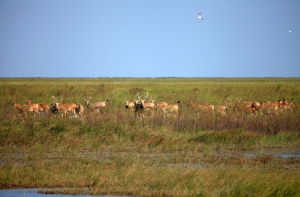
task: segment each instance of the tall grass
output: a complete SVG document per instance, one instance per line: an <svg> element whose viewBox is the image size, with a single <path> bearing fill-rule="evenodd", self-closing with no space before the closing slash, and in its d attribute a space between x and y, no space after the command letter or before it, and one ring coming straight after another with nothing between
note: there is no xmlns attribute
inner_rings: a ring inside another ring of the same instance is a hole
<svg viewBox="0 0 300 197"><path fill-rule="evenodd" d="M161 134L163 132L188 133L192 135L204 130L223 131L239 130L256 132L262 133L268 136L282 132L300 132L300 114L298 110L281 113L260 113L254 114L229 110L226 114L198 112L194 110L187 104L191 101L201 104L222 104L226 101L234 102L238 98L245 100L265 101L269 100L274 101L281 98L292 99L295 104L299 103L300 83L299 78L243 79L225 79L221 78L195 79L191 78L185 79L175 79L171 78L161 79L134 79L130 78L122 79L26 79L0 79L0 105L1 143L6 144L31 144L33 138L43 137L44 133L54 136L69 134L90 136L95 135L102 136L102 141L114 144L117 140L130 143L135 143L140 140L150 138L146 133L156 131ZM64 103L72 102L84 104L84 99L90 96L95 101L109 99L108 107L103 114L89 111L82 120L70 119L51 114L33 118L32 116L25 118L12 107L12 102L25 103L28 98L34 102L51 103L51 95L64 97ZM132 112L125 110L125 100L133 100L138 92L142 94L149 91L149 100L154 98L156 102L163 101L174 103L181 100L179 117L170 116L166 117L164 114L157 112L152 115L148 113L142 119L137 120ZM167 139L153 139L158 145Z"/></svg>
<svg viewBox="0 0 300 197"><path fill-rule="evenodd" d="M82 192L87 185L91 194L123 194L148 196L299 196L299 159L282 160L267 156L249 158L234 156L224 157L225 153L232 151L240 155L246 150L259 150L276 147L299 148L300 140L300 110L277 113L259 113L255 114L230 110L226 114L198 112L193 110L188 104L192 101L199 104L223 104L227 101L236 102L237 98L247 101L276 101L283 98L293 101L297 106L300 102L300 78L256 78L236 79L214 78L199 79L195 78L171 78L147 79L122 78L108 79L104 78L94 79L8 79L1 78L0 83L0 188L21 187L79 187L77 192ZM37 103L51 103L51 95L64 97L64 103L83 103L90 95L93 101L109 99L108 108L101 114L89 110L82 119L74 118L51 114L34 117L30 115L26 118L12 107L12 102L25 103L28 98ZM138 92L142 94L149 92L149 98L174 104L181 100L179 117L158 112L151 114L146 112L143 117L137 119L134 114L125 109L125 100L133 100ZM84 157L78 153L92 154ZM100 157L93 154L100 153ZM21 152L24 156L18 156Z"/></svg>

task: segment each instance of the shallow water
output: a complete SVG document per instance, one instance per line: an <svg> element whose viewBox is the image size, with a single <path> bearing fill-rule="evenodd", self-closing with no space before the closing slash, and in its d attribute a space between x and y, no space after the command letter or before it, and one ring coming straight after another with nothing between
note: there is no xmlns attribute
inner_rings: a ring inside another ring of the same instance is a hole
<svg viewBox="0 0 300 197"><path fill-rule="evenodd" d="M128 155L136 158L140 161L144 163L148 163L157 164L161 166L169 167L196 168L205 168L208 166L200 159L194 162L185 162L186 158L182 160L177 158L185 158L189 157L181 152L165 153L150 153L128 152L96 152L84 151L82 152L73 152L61 153L51 152L42 154L37 157L40 161L47 162L54 162L62 160L67 157L69 158L84 159L93 161L102 162L112 161L114 158L114 156L126 156ZM297 162L300 158L300 148L285 148L281 149L269 149L261 150L258 152L249 150L244 152L234 152L236 151L221 152L210 155L218 158L225 158L229 157L240 158L253 158L270 157L274 159L286 160L287 161L291 159L297 159ZM0 166L14 166L21 167L27 165L26 157L30 157L30 153L2 153L0 156ZM206 157L201 153L191 153L190 157L197 158Z"/></svg>
<svg viewBox="0 0 300 197"><path fill-rule="evenodd" d="M287 153L283 154L274 154L274 157L287 158L300 158L300 153Z"/></svg>
<svg viewBox="0 0 300 197"><path fill-rule="evenodd" d="M296 158L300 158L300 153L276 153L278 154L274 153L276 154L268 154L266 155L271 155L269 156L285 159ZM247 157L256 157L260 156L259 154L255 153L246 153L242 156Z"/></svg>
<svg viewBox="0 0 300 197"><path fill-rule="evenodd" d="M46 194L40 193L39 194L38 189L6 189L4 190L0 190L0 197L126 197L128 196L124 196L100 195L88 195L84 194L78 195L60 194Z"/></svg>

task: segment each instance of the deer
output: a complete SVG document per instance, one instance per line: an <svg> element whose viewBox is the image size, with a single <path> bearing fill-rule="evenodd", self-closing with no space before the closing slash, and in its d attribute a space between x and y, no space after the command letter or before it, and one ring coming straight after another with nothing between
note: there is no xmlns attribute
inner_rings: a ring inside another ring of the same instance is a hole
<svg viewBox="0 0 300 197"><path fill-rule="evenodd" d="M266 101L268 102L263 102L259 108L260 111L268 113L277 112L279 111L279 104L280 103L276 102Z"/></svg>
<svg viewBox="0 0 300 197"><path fill-rule="evenodd" d="M77 104L76 109L75 107L75 112L78 116L79 115L80 118L83 118L84 112L85 110L83 105L81 104Z"/></svg>
<svg viewBox="0 0 300 197"><path fill-rule="evenodd" d="M190 104L194 109L198 111L209 112L214 112L215 108L215 107L214 105L202 104L194 104L191 100Z"/></svg>
<svg viewBox="0 0 300 197"><path fill-rule="evenodd" d="M177 116L178 118L179 111L179 107L180 101L176 101L178 102L175 104L161 105L162 106L158 109L161 109L166 116L167 118L168 114L173 114Z"/></svg>
<svg viewBox="0 0 300 197"><path fill-rule="evenodd" d="M62 117L66 117L67 116L67 112L71 111L73 115L76 115L76 113L75 109L77 108L77 104L73 103L65 104L61 104L63 99L62 95L59 102L58 102L54 96L52 96L53 102L51 106L51 111L54 113L60 112L62 113Z"/></svg>
<svg viewBox="0 0 300 197"><path fill-rule="evenodd" d="M162 102L157 103L155 104L155 108L158 108L156 109L161 110L165 113L168 107L169 106L167 102L162 101Z"/></svg>
<svg viewBox="0 0 300 197"><path fill-rule="evenodd" d="M242 102L241 99L238 99L234 106L234 110L237 110L241 112L247 112L254 113L260 110L262 105L262 102L245 101Z"/></svg>
<svg viewBox="0 0 300 197"><path fill-rule="evenodd" d="M178 102L175 104L169 104L167 108L168 111L178 113L180 101L176 101Z"/></svg>
<svg viewBox="0 0 300 197"><path fill-rule="evenodd" d="M143 104L144 109L147 110L153 110L155 108L155 104L153 99L149 102L144 102ZM149 96L148 92L147 92L143 99L143 101L145 101L148 97Z"/></svg>
<svg viewBox="0 0 300 197"><path fill-rule="evenodd" d="M291 110L292 112L294 105L294 103L286 100L287 99L281 99L283 100L278 100L278 105L280 110L282 111L285 110L283 111Z"/></svg>
<svg viewBox="0 0 300 197"><path fill-rule="evenodd" d="M145 95L144 98L140 98L142 97L138 94L140 93L137 93L137 98L138 99L134 100L135 107L134 105L135 116L136 118L141 116L144 111L145 108L144 107L145 100L148 96L148 92L146 97Z"/></svg>
<svg viewBox="0 0 300 197"><path fill-rule="evenodd" d="M39 106L36 104L21 104L13 103L13 107L19 111L19 112L24 113L25 116L27 116L27 112L33 112L34 117L36 115L34 114L39 114Z"/></svg>
<svg viewBox="0 0 300 197"><path fill-rule="evenodd" d="M144 109L147 110L151 110L155 108L155 105L154 100L149 101L151 102L145 102L144 105Z"/></svg>
<svg viewBox="0 0 300 197"><path fill-rule="evenodd" d="M85 99L85 103L88 109L95 110L99 113L99 111L100 109L103 114L103 110L102 109L106 108L107 104L109 101L108 99L105 101L92 102L88 101L92 98L90 96L89 99Z"/></svg>
<svg viewBox="0 0 300 197"><path fill-rule="evenodd" d="M125 108L131 110L129 111L134 111L135 107L135 102L134 101L130 101L126 100L126 103Z"/></svg>
<svg viewBox="0 0 300 197"><path fill-rule="evenodd" d="M50 105L45 103L37 103L35 104L39 105L39 112L43 112L48 113L50 108ZM27 100L27 104L33 104L31 100Z"/></svg>
<svg viewBox="0 0 300 197"><path fill-rule="evenodd" d="M166 102L162 102L164 101L158 103L157 102L155 106L160 108L163 107L168 106L168 103Z"/></svg>
<svg viewBox="0 0 300 197"><path fill-rule="evenodd" d="M227 104L226 102L225 105L214 105L214 110L222 115L225 115L226 114Z"/></svg>

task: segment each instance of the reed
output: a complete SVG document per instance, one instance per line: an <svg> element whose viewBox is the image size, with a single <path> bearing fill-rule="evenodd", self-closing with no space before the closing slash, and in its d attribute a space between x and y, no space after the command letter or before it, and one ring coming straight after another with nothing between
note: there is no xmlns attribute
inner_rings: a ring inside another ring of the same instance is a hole
<svg viewBox="0 0 300 197"><path fill-rule="evenodd" d="M298 196L300 187L299 158L279 158L273 155L287 150L297 152L300 142L300 78L254 78L236 79L214 78L159 78L155 79L115 78L82 79L0 78L0 188L27 187L71 187L75 190L65 190L66 193L116 194L146 196ZM65 97L63 103L80 103L84 105L84 100L91 95L92 102L109 99L106 109L101 113L87 110L82 119L70 116L64 117L53 114L44 114L34 117L31 113L26 117L12 107L13 102L24 103L29 99L36 103L51 103L52 95ZM189 103L221 105L229 101L234 104L239 99L246 101L276 101L283 98L294 101L295 105L292 111L273 113L259 112L255 113L238 111L231 107L225 114L193 110ZM179 114L165 114L159 111L153 113L145 112L139 119L125 108L125 100L133 100L137 93L147 93L155 102L164 101L174 105L180 99ZM244 156L253 153L257 156Z"/></svg>

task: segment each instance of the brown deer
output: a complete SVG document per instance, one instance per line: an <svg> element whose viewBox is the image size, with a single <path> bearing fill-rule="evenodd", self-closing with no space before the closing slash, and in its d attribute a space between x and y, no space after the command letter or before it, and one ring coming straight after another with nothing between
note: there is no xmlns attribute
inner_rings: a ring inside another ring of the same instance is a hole
<svg viewBox="0 0 300 197"><path fill-rule="evenodd" d="M20 112L24 114L26 117L28 112L33 112L34 116L36 115L34 114L39 114L39 106L36 104L19 104L15 103L14 102L13 107L16 109Z"/></svg>
<svg viewBox="0 0 300 197"><path fill-rule="evenodd" d="M278 100L278 105L280 110L283 111L291 110L292 112L294 105L294 103L290 101L285 100L287 99L281 99L283 100Z"/></svg>
<svg viewBox="0 0 300 197"><path fill-rule="evenodd" d="M162 102L164 101L157 103L155 104L155 108L158 108L156 109L161 110L165 113L168 107L169 106L167 102Z"/></svg>
<svg viewBox="0 0 300 197"><path fill-rule="evenodd" d="M279 103L277 102L266 101L268 102L263 102L259 108L259 110L263 112L268 113L278 112L279 110Z"/></svg>
<svg viewBox="0 0 300 197"><path fill-rule="evenodd" d="M67 116L67 112L72 112L73 115L76 115L76 113L75 109L77 108L77 104L73 103L65 104L61 104L63 100L63 99L62 95L61 98L59 102L58 102L54 96L52 96L53 102L51 106L51 111L55 113L59 112L62 113L62 116L65 117Z"/></svg>
<svg viewBox="0 0 300 197"><path fill-rule="evenodd" d="M137 98L138 99L134 100L135 108L134 106L135 116L137 118L143 117L144 107L144 102L146 97L142 98L140 97L139 93L136 94Z"/></svg>
<svg viewBox="0 0 300 197"><path fill-rule="evenodd" d="M135 106L135 102L134 101L130 101L126 100L126 103L125 108L131 110L129 111L134 111Z"/></svg>
<svg viewBox="0 0 300 197"><path fill-rule="evenodd" d="M175 115L178 119L179 115L179 107L180 101L176 101L178 102L175 104L170 104L166 106L165 105L160 108L166 116L167 118L168 116L169 115Z"/></svg>
<svg viewBox="0 0 300 197"><path fill-rule="evenodd" d="M92 110L96 110L99 113L100 110L102 114L103 113L103 109L107 107L107 103L110 101L108 99L105 101L92 102L88 101L92 98L90 96L88 100L87 98L85 101L85 103L88 109Z"/></svg>
<svg viewBox="0 0 300 197"><path fill-rule="evenodd" d="M261 108L261 103L260 102L246 101L241 101L241 99L238 99L234 106L234 110L236 110L240 112L245 112L254 113L258 111ZM260 104L258 104L259 102Z"/></svg>
<svg viewBox="0 0 300 197"><path fill-rule="evenodd" d="M191 100L190 104L192 107L193 108L197 111L208 112L214 112L215 108L215 107L214 105L202 104L194 104Z"/></svg>
<svg viewBox="0 0 300 197"><path fill-rule="evenodd" d="M37 103L35 104L39 105L39 112L43 112L48 113L50 108L50 105L49 104L41 103ZM33 104L31 100L27 100L27 104Z"/></svg>
<svg viewBox="0 0 300 197"><path fill-rule="evenodd" d="M79 115L80 118L84 118L83 117L85 110L83 105L81 104L77 104L77 105L75 109L76 114Z"/></svg>

